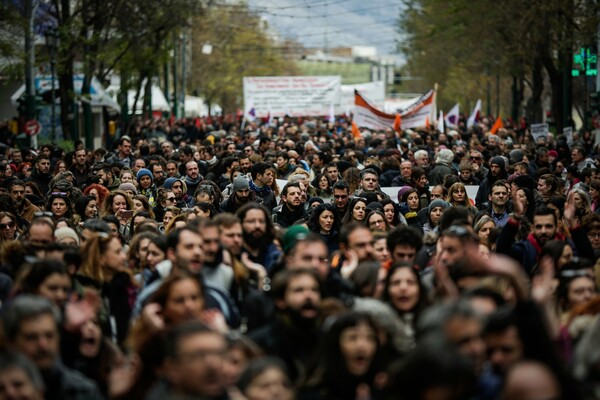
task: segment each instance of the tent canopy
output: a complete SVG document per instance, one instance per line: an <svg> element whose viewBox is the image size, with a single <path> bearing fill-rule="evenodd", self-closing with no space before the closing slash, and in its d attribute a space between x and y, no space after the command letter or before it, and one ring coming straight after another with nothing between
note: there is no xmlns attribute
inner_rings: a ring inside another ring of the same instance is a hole
<svg viewBox="0 0 600 400"><path fill-rule="evenodd" d="M92 106L107 107L119 112L121 111L119 104L110 97L104 89L102 85L96 77L93 76L90 90ZM35 79L35 88L36 94L40 95L44 93L52 90L52 77L47 75L38 75ZM80 97L83 83L83 74L78 74L73 76L74 89L76 94ZM25 91L25 85L22 85L11 97L11 103L16 106L18 103L18 99L22 96ZM58 90L59 86L59 81L55 78L54 85L54 90Z"/></svg>
<svg viewBox="0 0 600 400"><path fill-rule="evenodd" d="M157 84L153 81L152 86L151 97L152 107L152 111L170 112L171 108L163 92ZM117 77L112 77L110 86L106 90L107 92L115 102L116 100L121 88L120 79L114 79ZM141 114L143 110L143 101L145 93L146 80L143 80L140 93L136 107L135 114ZM128 103L129 111L131 112L135 100L136 90L128 90Z"/></svg>

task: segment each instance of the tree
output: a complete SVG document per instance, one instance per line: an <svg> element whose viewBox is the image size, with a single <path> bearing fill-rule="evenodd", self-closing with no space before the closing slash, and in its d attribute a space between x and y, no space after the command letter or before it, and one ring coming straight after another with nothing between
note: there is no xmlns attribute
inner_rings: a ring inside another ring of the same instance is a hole
<svg viewBox="0 0 600 400"><path fill-rule="evenodd" d="M552 111L559 129L567 124L566 117L570 111L570 103L564 101L570 95L570 56L579 45L593 39L600 20L597 1L581 0L530 1L506 0L501 1L485 0L474 2L466 0L405 0L406 10L400 18L400 31L408 38L399 46L408 58L407 68L412 72L417 71L431 82L438 81L444 89L450 81L450 77L455 76L459 84L453 86L457 92L440 94L443 101L449 96L460 98L461 83L483 80L497 74L504 78L505 86L511 81L513 103L522 101L526 86L530 94L527 108L529 118L535 122L542 119L542 96L545 90L544 81L546 75L551 83ZM472 97L481 97L481 88L479 94Z"/></svg>
<svg viewBox="0 0 600 400"><path fill-rule="evenodd" d="M219 104L225 110L232 112L242 106L242 77L247 76L293 75L297 74L292 64L284 60L282 49L276 46L267 33L265 24L258 15L250 11L245 4L210 7L202 18L194 18L192 27L193 39L192 45L193 71L189 89L202 95L208 104ZM209 54L203 54L202 49L205 44L210 44L213 51Z"/></svg>

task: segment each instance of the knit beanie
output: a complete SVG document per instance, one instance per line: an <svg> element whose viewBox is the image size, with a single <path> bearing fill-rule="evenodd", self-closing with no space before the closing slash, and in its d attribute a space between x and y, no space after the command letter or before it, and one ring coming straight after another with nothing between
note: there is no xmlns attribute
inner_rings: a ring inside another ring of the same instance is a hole
<svg viewBox="0 0 600 400"><path fill-rule="evenodd" d="M495 164L499 166L503 169L506 169L506 166L504 158L497 156L498 157L493 157L490 163L490 165Z"/></svg>
<svg viewBox="0 0 600 400"><path fill-rule="evenodd" d="M397 200L399 203L402 202L403 195L409 190L413 188L410 186L404 186L400 188L397 195Z"/></svg>
<svg viewBox="0 0 600 400"><path fill-rule="evenodd" d="M431 212L434 208L439 207L440 207L444 210L445 210L451 206L450 203L440 199L436 199L432 201L429 206L429 212Z"/></svg>
<svg viewBox="0 0 600 400"><path fill-rule="evenodd" d="M300 238L304 236L308 235L309 231L305 226L301 225L293 225L287 229L282 239L282 244L284 252L287 253L292 249Z"/></svg>
<svg viewBox="0 0 600 400"><path fill-rule="evenodd" d="M233 191L234 193L241 190L248 190L249 188L249 182L248 178L243 175L239 175L234 179L233 184Z"/></svg>
<svg viewBox="0 0 600 400"><path fill-rule="evenodd" d="M173 177L169 177L164 181L163 186L166 189L172 189L174 183L178 181L178 179Z"/></svg>
<svg viewBox="0 0 600 400"><path fill-rule="evenodd" d="M74 239L78 247L80 242L79 238L77 234L72 228L68 227L62 227L55 230L54 234L56 242L60 243L63 239L65 239L69 238Z"/></svg>
<svg viewBox="0 0 600 400"><path fill-rule="evenodd" d="M121 183L118 188L118 190L127 191L132 191L136 196L138 193L136 187L131 183L127 182L125 183Z"/></svg>
<svg viewBox="0 0 600 400"><path fill-rule="evenodd" d="M136 178L138 182L139 183L142 177L145 176L149 176L153 184L153 177L152 173L147 169L143 168L139 170L136 176Z"/></svg>

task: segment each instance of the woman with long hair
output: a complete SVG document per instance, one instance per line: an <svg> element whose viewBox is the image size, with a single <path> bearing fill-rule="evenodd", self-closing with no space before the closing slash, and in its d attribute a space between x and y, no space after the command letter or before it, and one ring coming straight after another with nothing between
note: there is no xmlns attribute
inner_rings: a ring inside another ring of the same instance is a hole
<svg viewBox="0 0 600 400"><path fill-rule="evenodd" d="M114 191L109 193L104 202L101 213L102 218L113 214L118 219L119 223L119 231L124 238L130 238L130 230L129 223L133 215L133 203L130 197L125 192L118 190Z"/></svg>
<svg viewBox="0 0 600 400"><path fill-rule="evenodd" d="M414 328L419 317L428 304L427 295L414 264L405 262L392 264L387 274L382 295L382 300L390 305L395 311L399 318L403 321L406 328L404 333L409 341L414 341Z"/></svg>
<svg viewBox="0 0 600 400"><path fill-rule="evenodd" d="M593 180L590 184L589 194L591 202L591 208L594 213L599 214L600 214L600 181L598 180Z"/></svg>
<svg viewBox="0 0 600 400"><path fill-rule="evenodd" d="M133 206L134 213L141 211L143 211L149 214L150 218L154 219L155 217L153 209L150 204L147 197L145 195L139 194L138 195L134 195L132 198Z"/></svg>
<svg viewBox="0 0 600 400"><path fill-rule="evenodd" d="M577 188L573 188L569 193L567 197L567 202L573 201L575 206L575 216L576 224L581 225L584 217L592 213L591 203L590 196L584 190Z"/></svg>
<svg viewBox="0 0 600 400"><path fill-rule="evenodd" d="M15 215L9 212L2 211L0 214L0 250L7 243L14 242L20 237L22 233L19 228L17 218Z"/></svg>
<svg viewBox="0 0 600 400"><path fill-rule="evenodd" d="M94 218L98 218L98 210L97 201L95 197L87 195L82 195L76 200L75 205L75 214L73 218L76 227L79 228L86 220Z"/></svg>
<svg viewBox="0 0 600 400"><path fill-rule="evenodd" d="M321 204L314 209L307 224L309 229L310 230L320 235L323 239L327 246L329 253L330 254L339 249L339 226L340 228L339 218L334 205L330 204Z"/></svg>
<svg viewBox="0 0 600 400"><path fill-rule="evenodd" d="M115 338L118 344L123 345L128 331L133 299L136 289L135 282L127 266L127 261L121 240L116 236L103 233L98 233L87 239L81 253L82 263L74 277L79 284L86 287L91 287L99 291L105 308L104 314L107 318L100 322L106 335Z"/></svg>
<svg viewBox="0 0 600 400"><path fill-rule="evenodd" d="M312 182L311 185L315 188L315 192L316 196L322 198L325 202L330 202L333 197L333 192L331 179L324 173L319 173Z"/></svg>
<svg viewBox="0 0 600 400"><path fill-rule="evenodd" d="M83 194L92 196L96 198L97 202L97 207L101 210L103 209L105 200L110 193L108 189L102 185L95 183L88 186L84 189Z"/></svg>
<svg viewBox="0 0 600 400"><path fill-rule="evenodd" d="M373 232L389 232L391 229L390 225L385 216L384 212L380 210L372 210L367 216L365 220L365 225Z"/></svg>
<svg viewBox="0 0 600 400"><path fill-rule="evenodd" d="M330 328L326 331L321 344L320 359L318 363L308 370L306 381L301 385L299 399L320 399L334 400L353 399L358 398L360 389L368 391L373 398L377 398L377 394L381 388L376 379L378 375L386 369L383 360L385 351L380 341L382 332L369 315L355 312L350 312L336 316Z"/></svg>
<svg viewBox="0 0 600 400"><path fill-rule="evenodd" d="M55 165L52 175L55 176L59 174L60 173L65 172L68 170L67 165L64 160L58 160Z"/></svg>
<svg viewBox="0 0 600 400"><path fill-rule="evenodd" d="M496 224L494 220L490 216L486 214L484 215L475 223L474 228L475 234L478 236L480 243L485 244L491 251L491 246L495 243L489 243L488 239L492 230L496 228Z"/></svg>
<svg viewBox="0 0 600 400"><path fill-rule="evenodd" d="M449 203L453 206L462 206L466 208L474 215L479 211L472 203L468 195L464 184L460 182L452 184L448 190L448 194L446 200Z"/></svg>
<svg viewBox="0 0 600 400"><path fill-rule="evenodd" d="M405 220L406 220L407 225L412 226L416 228L422 232L423 230L422 224L419 218L418 213L420 210L421 204L418 190L414 188L409 187L405 190L400 189L403 192L401 198L398 200L401 201L400 208Z"/></svg>
<svg viewBox="0 0 600 400"><path fill-rule="evenodd" d="M538 179L537 190L545 204L552 196L560 195L559 190L559 184L558 180L554 175L550 174L544 174Z"/></svg>
<svg viewBox="0 0 600 400"><path fill-rule="evenodd" d="M406 224L406 220L402 221L400 218L400 210L398 204L389 198L385 198L380 203L382 204L385 217L391 227L395 227L401 224L401 223Z"/></svg>
<svg viewBox="0 0 600 400"><path fill-rule="evenodd" d="M346 213L342 219L342 225L353 221L364 223L366 217L367 209L367 199L360 197L352 197Z"/></svg>

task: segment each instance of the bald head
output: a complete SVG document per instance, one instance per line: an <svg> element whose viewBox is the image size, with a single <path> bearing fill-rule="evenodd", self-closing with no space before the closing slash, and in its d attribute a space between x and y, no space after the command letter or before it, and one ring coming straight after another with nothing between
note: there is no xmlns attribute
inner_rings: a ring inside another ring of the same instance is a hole
<svg viewBox="0 0 600 400"><path fill-rule="evenodd" d="M509 370L506 376L505 385L502 396L502 400L526 400L549 399L556 399L561 398L561 391L557 379L548 367L538 362L532 361L524 361L516 364Z"/></svg>

